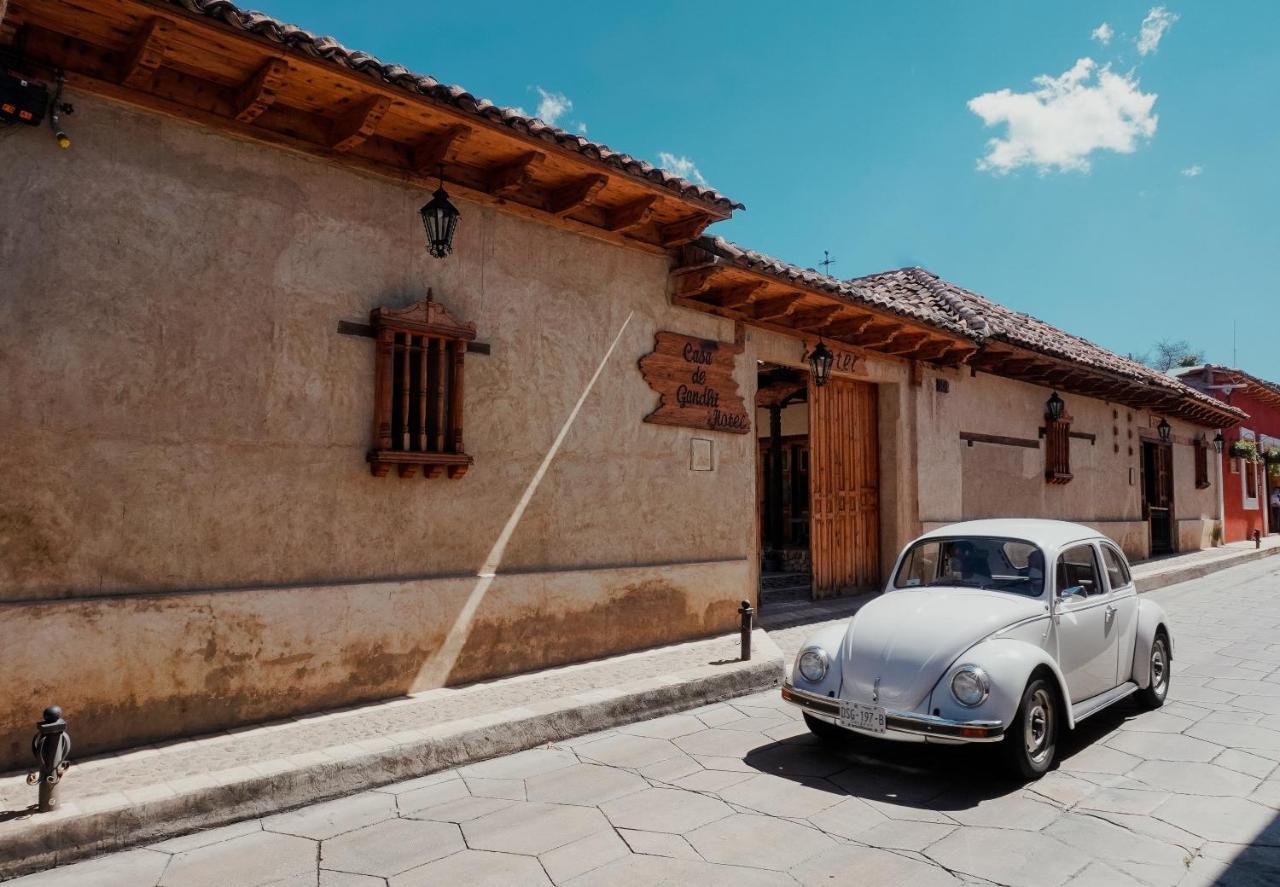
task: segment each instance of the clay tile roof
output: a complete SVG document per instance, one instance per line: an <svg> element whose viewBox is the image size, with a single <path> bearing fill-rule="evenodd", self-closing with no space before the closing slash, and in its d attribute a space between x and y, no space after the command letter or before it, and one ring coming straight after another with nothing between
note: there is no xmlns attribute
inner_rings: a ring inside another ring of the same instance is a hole
<svg viewBox="0 0 1280 887"><path fill-rule="evenodd" d="M1240 369L1223 365L1205 364L1206 365L1178 369L1173 371L1174 375L1191 379L1190 384L1201 391L1203 383L1197 386L1195 376L1200 376L1202 380L1209 374L1227 379L1232 383L1245 385L1248 394L1262 401L1280 406L1280 384L1259 378ZM1219 400L1225 399L1218 395Z"/></svg>
<svg viewBox="0 0 1280 887"><path fill-rule="evenodd" d="M861 281L846 281L809 269L805 269L739 246L719 237L704 237L698 243L699 247L739 267L761 272L780 279L842 296L850 300L884 310L972 339L972 333L942 299L929 290L917 287L895 286L890 282L880 286L863 286Z"/></svg>
<svg viewBox="0 0 1280 887"><path fill-rule="evenodd" d="M536 118L472 95L460 86L441 83L432 77L414 73L401 65L385 63L365 52L348 49L331 37L317 35L259 12L244 10L228 0L167 0L172 4L198 15L217 20L235 28L415 94L423 96L547 142L551 145L601 161L625 174L653 182L685 198L711 204L723 210L744 209L743 205L706 186L693 183L642 160L550 125Z"/></svg>
<svg viewBox="0 0 1280 887"><path fill-rule="evenodd" d="M977 341L998 340L1093 369L1146 386L1162 389L1221 409L1223 405L1174 377L1112 352L1086 339L1067 332L1027 314L1010 309L969 290L949 282L922 268L915 267L859 278L851 282L859 285L890 290L896 287L916 288L932 293L961 319Z"/></svg>

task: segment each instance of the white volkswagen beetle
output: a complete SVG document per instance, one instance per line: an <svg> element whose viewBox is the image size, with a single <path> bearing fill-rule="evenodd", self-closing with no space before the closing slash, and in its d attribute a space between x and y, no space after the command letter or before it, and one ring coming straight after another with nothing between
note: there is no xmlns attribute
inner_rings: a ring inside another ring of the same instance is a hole
<svg viewBox="0 0 1280 887"><path fill-rule="evenodd" d="M927 533L906 547L896 563L885 593L862 607L847 624L820 630L802 647L781 695L803 709L808 728L823 738L847 738L850 732L898 740L953 743L1000 742L1014 771L1027 779L1038 778L1052 766L1059 732L1134 692L1146 707L1160 707L1168 694L1172 645L1165 612L1156 602L1138 598L1125 556L1112 541L1083 525L1047 520L982 520L955 524Z"/></svg>

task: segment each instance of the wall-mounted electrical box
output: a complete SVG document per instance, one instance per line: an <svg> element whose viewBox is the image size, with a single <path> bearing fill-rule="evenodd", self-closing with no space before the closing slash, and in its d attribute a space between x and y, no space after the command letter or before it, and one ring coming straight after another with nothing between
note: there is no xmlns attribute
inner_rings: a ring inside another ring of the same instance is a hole
<svg viewBox="0 0 1280 887"><path fill-rule="evenodd" d="M8 72L0 72L0 122L18 122L34 126L39 124L43 119L49 104L49 92L45 84L21 78Z"/></svg>

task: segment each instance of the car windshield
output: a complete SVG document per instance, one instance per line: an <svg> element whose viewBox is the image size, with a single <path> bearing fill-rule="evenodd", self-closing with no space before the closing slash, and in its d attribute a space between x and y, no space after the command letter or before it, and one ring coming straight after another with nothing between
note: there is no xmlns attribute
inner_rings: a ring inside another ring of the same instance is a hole
<svg viewBox="0 0 1280 887"><path fill-rule="evenodd" d="M1033 597L1039 596L1043 590L1045 557L1039 548L1025 541L984 537L966 537L950 539L933 539L916 542L903 559L894 581L895 589L946 586L1005 591Z"/></svg>

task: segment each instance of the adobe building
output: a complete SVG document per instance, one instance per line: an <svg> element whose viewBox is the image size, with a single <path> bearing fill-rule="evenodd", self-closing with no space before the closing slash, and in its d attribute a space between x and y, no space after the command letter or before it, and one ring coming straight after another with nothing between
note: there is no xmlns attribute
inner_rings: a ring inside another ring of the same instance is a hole
<svg viewBox="0 0 1280 887"><path fill-rule="evenodd" d="M1222 486L1225 542L1253 539L1255 532L1261 535L1280 532L1280 511L1274 503L1276 490L1280 487L1280 461L1275 460L1280 451L1280 386L1232 367L1206 365L1177 370L1178 377L1186 384L1248 413L1249 419L1226 433L1220 456L1224 478ZM1239 447L1240 442L1249 443L1256 458L1240 456L1241 452L1249 452L1250 447ZM1265 458L1270 451L1271 461Z"/></svg>
<svg viewBox="0 0 1280 887"><path fill-rule="evenodd" d="M25 763L33 719L55 701L75 720L78 751L93 752L562 664L728 631L779 548L805 546L811 598L879 587L900 547L921 531L970 516L1045 516L1091 523L1118 540L1132 557L1209 545L1218 516L1216 480L1205 473L1204 442L1245 417L1241 410L915 268L841 282L703 235L742 206L636 159L222 0L9 0L0 29L7 84L24 77L42 119L2 131L0 264L1 467L8 482L0 499L0 673L14 677L0 706L0 768ZM760 408L806 449L800 535L780 533L762 469ZM434 257L420 210L441 188L461 216L432 215ZM816 385L810 360L820 342L831 358L829 381Z"/></svg>

